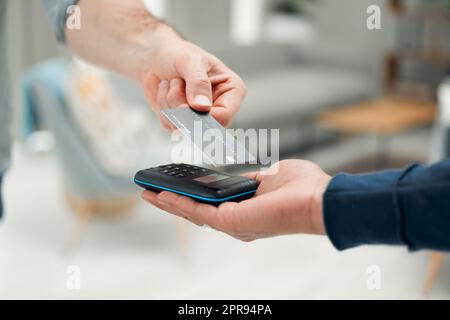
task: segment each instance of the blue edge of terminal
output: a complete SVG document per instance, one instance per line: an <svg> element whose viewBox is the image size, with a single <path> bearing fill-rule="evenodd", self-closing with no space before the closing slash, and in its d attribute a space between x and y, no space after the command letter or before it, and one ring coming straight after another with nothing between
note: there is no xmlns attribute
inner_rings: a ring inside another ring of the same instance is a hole
<svg viewBox="0 0 450 320"><path fill-rule="evenodd" d="M193 198L196 199L211 202L223 202L237 198L241 196L249 194L257 192L256 191L256 189L248 191L231 196L219 199L213 198L204 197L193 194L188 193L165 187L153 184L139 180L135 179L136 184L141 184L156 188L161 190L168 191Z"/></svg>

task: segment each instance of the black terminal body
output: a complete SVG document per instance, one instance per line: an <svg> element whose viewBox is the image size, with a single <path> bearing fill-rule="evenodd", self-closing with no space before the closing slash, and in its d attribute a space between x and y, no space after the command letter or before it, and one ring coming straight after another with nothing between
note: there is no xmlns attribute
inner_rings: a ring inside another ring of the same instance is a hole
<svg viewBox="0 0 450 320"><path fill-rule="evenodd" d="M240 176L235 176L209 169L187 164L169 164L143 170L136 173L135 178L135 183L143 188L154 191L159 192L164 190L187 196L197 201L216 205L228 201L236 202L250 198L254 195L258 186L258 182L248 178Z"/></svg>

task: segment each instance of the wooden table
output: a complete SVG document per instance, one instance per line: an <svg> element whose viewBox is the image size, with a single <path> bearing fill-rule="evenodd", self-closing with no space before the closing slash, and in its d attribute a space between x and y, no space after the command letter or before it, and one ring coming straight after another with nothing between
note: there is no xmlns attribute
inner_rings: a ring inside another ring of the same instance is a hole
<svg viewBox="0 0 450 320"><path fill-rule="evenodd" d="M319 113L316 121L319 128L322 128L335 131L341 134L366 134L373 135L377 138L378 146L377 150L378 158L376 161L376 167L381 167L384 162L386 153L382 151L385 141L384 137L390 137L395 134L410 130L430 124L435 119L437 108L436 103L419 102L390 97L382 97L371 101L342 108Z"/></svg>

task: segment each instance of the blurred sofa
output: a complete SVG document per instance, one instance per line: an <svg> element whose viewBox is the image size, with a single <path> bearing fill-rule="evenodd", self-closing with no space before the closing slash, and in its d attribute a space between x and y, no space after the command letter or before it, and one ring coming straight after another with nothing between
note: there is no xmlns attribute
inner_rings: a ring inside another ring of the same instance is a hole
<svg viewBox="0 0 450 320"><path fill-rule="evenodd" d="M280 150L290 151L315 142L317 138L317 133L314 129L314 116L317 112L327 109L334 108L368 98L372 95L373 85L366 73L358 69L309 58L302 56L299 49L289 45L263 44L252 46L238 47L230 45L223 49L211 49L211 51L242 77L246 84L248 94L234 123L234 127L243 128L253 128L280 129Z"/></svg>

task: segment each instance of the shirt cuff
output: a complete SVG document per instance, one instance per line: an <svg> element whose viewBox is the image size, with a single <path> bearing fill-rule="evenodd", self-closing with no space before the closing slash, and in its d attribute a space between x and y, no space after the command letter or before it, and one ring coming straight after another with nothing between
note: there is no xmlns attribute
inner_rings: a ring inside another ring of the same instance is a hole
<svg viewBox="0 0 450 320"><path fill-rule="evenodd" d="M67 14L67 9L71 6L76 4L78 0L43 0L44 4L46 8L54 30L57 40L62 43L65 43L65 30L68 13Z"/></svg>
<svg viewBox="0 0 450 320"><path fill-rule="evenodd" d="M357 175L339 174L332 179L324 195L324 218L326 231L332 243L338 250L342 250L364 244L406 244L403 235L402 218L398 203L397 188L398 184L409 170L401 171L386 171L377 173Z"/></svg>

